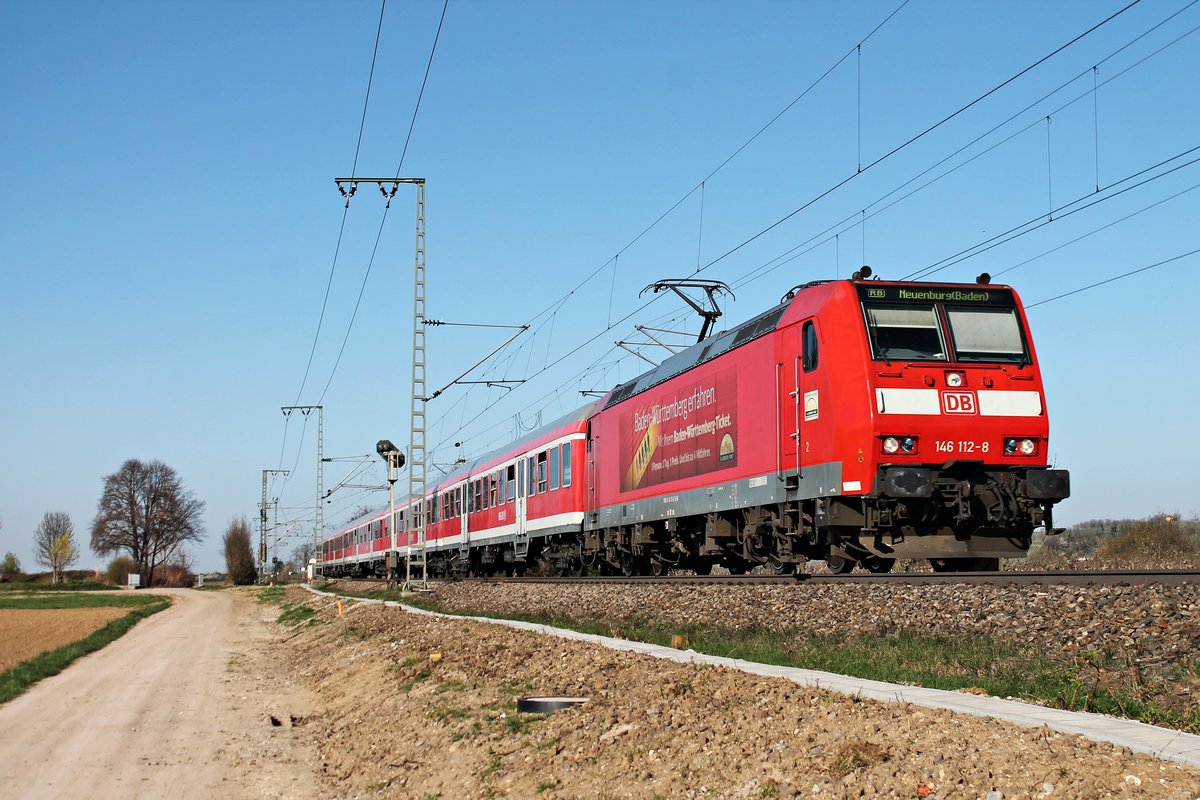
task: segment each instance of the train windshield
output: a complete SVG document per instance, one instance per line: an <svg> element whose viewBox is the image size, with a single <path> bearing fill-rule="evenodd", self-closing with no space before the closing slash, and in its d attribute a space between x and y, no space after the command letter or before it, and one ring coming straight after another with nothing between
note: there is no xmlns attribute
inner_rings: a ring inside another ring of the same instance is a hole
<svg viewBox="0 0 1200 800"><path fill-rule="evenodd" d="M972 290L944 287L875 286L863 283L859 290L873 358L877 360L979 362L1026 362L1029 358L1025 335L1012 292L996 288Z"/></svg>
<svg viewBox="0 0 1200 800"><path fill-rule="evenodd" d="M865 306L868 329L875 357L885 359L912 360L946 360L946 351L942 334L933 305L900 307L892 306Z"/></svg>
<svg viewBox="0 0 1200 800"><path fill-rule="evenodd" d="M1025 347L1018 318L1014 309L948 308L946 312L959 361L1019 361L1025 359Z"/></svg>

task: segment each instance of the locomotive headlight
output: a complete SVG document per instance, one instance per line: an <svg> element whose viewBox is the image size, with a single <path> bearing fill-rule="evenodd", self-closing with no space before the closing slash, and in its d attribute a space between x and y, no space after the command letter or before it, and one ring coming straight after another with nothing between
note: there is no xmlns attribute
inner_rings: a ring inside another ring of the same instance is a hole
<svg viewBox="0 0 1200 800"><path fill-rule="evenodd" d="M908 436L902 438L900 442L900 449L906 453L912 453L916 451L917 441L915 437Z"/></svg>
<svg viewBox="0 0 1200 800"><path fill-rule="evenodd" d="M882 449L885 454L894 454L900 449L900 441L895 437L890 436L884 438L882 441Z"/></svg>
<svg viewBox="0 0 1200 800"><path fill-rule="evenodd" d="M1004 439L1004 451L1005 455L1012 456L1018 455L1025 456L1032 456L1036 454L1038 449L1037 440L1032 438L1023 438L1009 437Z"/></svg>
<svg viewBox="0 0 1200 800"><path fill-rule="evenodd" d="M965 383L965 375L961 372L945 372L945 381L947 386L953 388L962 387Z"/></svg>

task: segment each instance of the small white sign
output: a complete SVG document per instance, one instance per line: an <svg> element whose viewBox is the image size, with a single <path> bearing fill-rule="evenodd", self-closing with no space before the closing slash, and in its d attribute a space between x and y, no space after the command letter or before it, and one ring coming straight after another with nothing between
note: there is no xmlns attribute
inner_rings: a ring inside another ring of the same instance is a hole
<svg viewBox="0 0 1200 800"><path fill-rule="evenodd" d="M819 394L817 389L804 393L804 421L811 421L819 418Z"/></svg>

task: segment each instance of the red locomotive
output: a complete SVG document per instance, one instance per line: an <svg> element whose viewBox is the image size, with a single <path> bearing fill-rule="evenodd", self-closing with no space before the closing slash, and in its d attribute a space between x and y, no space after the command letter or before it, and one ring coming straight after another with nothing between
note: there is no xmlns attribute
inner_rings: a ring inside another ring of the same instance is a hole
<svg viewBox="0 0 1200 800"><path fill-rule="evenodd" d="M929 558L935 570L995 570L1000 558L1025 555L1036 527L1053 531L1052 506L1069 495L1068 472L1047 468L1048 424L1043 386L1024 311L1015 292L1007 286L891 282L856 278L812 283L792 289L779 305L733 329L696 344L575 412L441 479L424 500L430 575L515 573L535 564L558 575L596 572L651 575L682 567L705 575L718 563L736 575L760 564L789 573L809 559L826 560L834 571L888 571L897 558ZM323 543L320 568L327 575L384 575L403 566L413 534L405 529L417 503L398 501L395 538L385 509L353 522Z"/></svg>

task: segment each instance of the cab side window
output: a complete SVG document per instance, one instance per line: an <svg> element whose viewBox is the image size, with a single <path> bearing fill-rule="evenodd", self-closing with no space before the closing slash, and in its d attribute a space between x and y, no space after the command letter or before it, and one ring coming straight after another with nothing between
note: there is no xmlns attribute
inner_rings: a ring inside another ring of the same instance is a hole
<svg viewBox="0 0 1200 800"><path fill-rule="evenodd" d="M818 342L814 322L810 320L804 323L802 331L803 349L803 368L805 372L810 372L816 369L818 364Z"/></svg>

